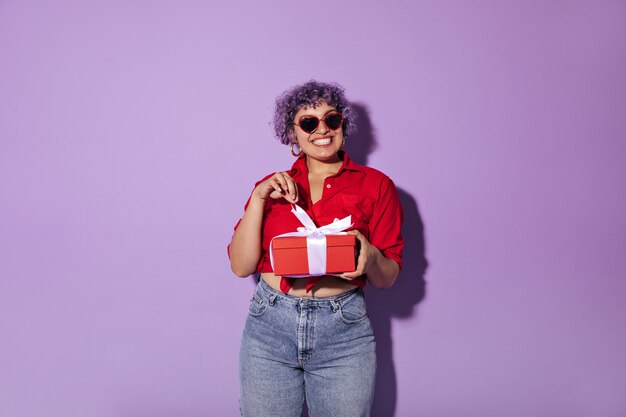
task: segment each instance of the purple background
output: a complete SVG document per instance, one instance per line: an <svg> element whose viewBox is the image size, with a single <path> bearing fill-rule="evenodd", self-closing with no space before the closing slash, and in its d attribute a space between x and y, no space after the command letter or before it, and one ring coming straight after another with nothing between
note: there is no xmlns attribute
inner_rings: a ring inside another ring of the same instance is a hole
<svg viewBox="0 0 626 417"><path fill-rule="evenodd" d="M405 268L396 287L386 291L367 289L379 342L379 371L375 416L610 417L626 416L626 98L626 1L495 1L287 2L22 1L2 0L0 10L0 415L9 417L188 417L237 415L237 348L253 284L231 274L225 248L255 180L270 172L289 168L294 158L273 138L269 124L274 98L286 88L311 78L342 83L361 111L361 132L348 144L350 155L390 175L399 187L407 214Z"/></svg>

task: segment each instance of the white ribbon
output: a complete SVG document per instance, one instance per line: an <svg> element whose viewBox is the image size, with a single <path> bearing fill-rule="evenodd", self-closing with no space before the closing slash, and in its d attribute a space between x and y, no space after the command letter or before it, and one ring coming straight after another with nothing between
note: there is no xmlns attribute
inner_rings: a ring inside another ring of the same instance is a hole
<svg viewBox="0 0 626 417"><path fill-rule="evenodd" d="M293 205L291 211L299 220L303 227L298 227L296 232L290 232L278 235L273 238L270 243L270 258L272 269L274 269L273 240L280 237L306 237L309 274L301 275L290 275L290 277L297 277L318 276L326 274L326 253L327 255L326 235L334 235L345 234L344 230L352 226L350 215L340 220L335 218L333 222L325 226L317 227L313 221L305 211L297 205Z"/></svg>

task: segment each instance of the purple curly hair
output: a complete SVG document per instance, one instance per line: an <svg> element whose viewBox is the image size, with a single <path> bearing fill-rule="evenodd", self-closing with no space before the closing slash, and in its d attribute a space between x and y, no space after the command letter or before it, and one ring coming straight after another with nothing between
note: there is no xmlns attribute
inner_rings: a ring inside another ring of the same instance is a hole
<svg viewBox="0 0 626 417"><path fill-rule="evenodd" d="M301 85L296 86L286 91L276 99L276 105L273 120L273 125L276 137L284 144L288 145L290 142L290 135L293 131L294 116L302 107L317 107L322 100L329 105L335 107L344 117L342 128L345 138L356 132L356 126L355 122L357 114L345 97L343 88L336 84L325 83L312 80Z"/></svg>

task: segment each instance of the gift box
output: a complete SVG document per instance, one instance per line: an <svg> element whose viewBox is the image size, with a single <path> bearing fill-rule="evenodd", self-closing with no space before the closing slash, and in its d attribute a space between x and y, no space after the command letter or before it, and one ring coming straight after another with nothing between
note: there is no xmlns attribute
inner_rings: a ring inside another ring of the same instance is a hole
<svg viewBox="0 0 626 417"><path fill-rule="evenodd" d="M273 240L272 245L273 264L274 274L280 276L306 276L310 274L309 267L309 257L310 249L307 244L307 238L300 236L290 236L288 237L278 237ZM339 234L341 235L326 235L326 260L325 273L330 274L336 274L346 272L353 272L356 268L356 260L358 253L358 241L354 235Z"/></svg>

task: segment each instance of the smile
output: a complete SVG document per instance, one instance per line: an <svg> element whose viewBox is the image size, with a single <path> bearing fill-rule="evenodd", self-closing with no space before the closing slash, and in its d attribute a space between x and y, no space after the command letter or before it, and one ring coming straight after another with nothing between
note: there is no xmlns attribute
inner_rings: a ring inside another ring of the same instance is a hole
<svg viewBox="0 0 626 417"><path fill-rule="evenodd" d="M332 138L330 137L326 137L322 138L318 138L311 141L314 145L321 145L319 146L330 144L332 140Z"/></svg>

